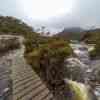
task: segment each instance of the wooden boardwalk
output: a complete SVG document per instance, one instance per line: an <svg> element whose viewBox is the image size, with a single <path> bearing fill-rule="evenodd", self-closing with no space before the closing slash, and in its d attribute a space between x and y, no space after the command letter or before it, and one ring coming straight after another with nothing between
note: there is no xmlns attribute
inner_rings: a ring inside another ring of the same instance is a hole
<svg viewBox="0 0 100 100"><path fill-rule="evenodd" d="M22 46L21 49L16 50L9 53L6 57L6 58L10 64L10 67L9 67L12 72L11 73L10 77L12 80L13 88L12 86L13 94L12 92L13 100L55 100L51 98L53 98L53 96L50 92L46 86L37 74L32 70L31 66L28 65L25 60L23 56L24 54L23 55L24 51L24 46ZM6 74L3 74L4 76L1 77L5 77L5 75ZM6 72L4 73L9 73L7 72Z"/></svg>
<svg viewBox="0 0 100 100"><path fill-rule="evenodd" d="M53 97L53 96L50 92L46 86L39 77L26 62L21 51L18 50L16 55L16 53L13 53L13 56L11 53L10 59L12 59L12 65L11 63L12 67L11 65L12 72L11 76L13 81L13 100L54 100Z"/></svg>
<svg viewBox="0 0 100 100"><path fill-rule="evenodd" d="M6 54L4 57L4 61L3 59L3 58L1 58L0 61L0 66L2 66L4 67L1 67L0 78L0 79L4 79L8 78L7 79L11 78L12 82L10 82L14 85L10 85L13 87L11 87L13 92L11 98L13 95L13 99L8 99L7 97L7 100L54 100L53 96L50 92L46 86L40 78L26 62L23 56L24 54L24 45L22 44L23 40L23 37L17 36L15 37L19 38L19 41L21 45L21 48L17 50L11 51L11 52ZM7 38L14 37L16 36L8 35L4 35L0 36L1 39L3 37ZM5 62L2 63L1 59Z"/></svg>

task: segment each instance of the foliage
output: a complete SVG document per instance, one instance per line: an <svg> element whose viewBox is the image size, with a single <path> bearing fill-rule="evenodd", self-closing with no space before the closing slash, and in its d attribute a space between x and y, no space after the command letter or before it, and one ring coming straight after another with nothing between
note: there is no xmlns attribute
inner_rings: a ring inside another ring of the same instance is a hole
<svg viewBox="0 0 100 100"><path fill-rule="evenodd" d="M26 53L31 52L32 52L33 49L39 47L40 44L42 44L46 43L49 39L48 37L39 36L41 35L34 32L33 34L28 34L26 37L26 39L24 43L24 44L26 48L26 52L25 50Z"/></svg>
<svg viewBox="0 0 100 100"><path fill-rule="evenodd" d="M52 60L56 61L55 60L57 61L58 60L63 60L64 62L64 58L65 58L70 55L72 51L70 47L67 42L61 39L58 40L54 39L49 39L46 43L38 45L38 47L34 48L31 49L34 51L27 53L29 54L26 53L28 59L27 59L29 63L33 65L33 67L37 67L36 68L40 67L41 60L45 60L42 62L46 63L45 59L46 61L47 59ZM40 68L39 69L40 71Z"/></svg>
<svg viewBox="0 0 100 100"><path fill-rule="evenodd" d="M25 36L27 34L33 32L33 31L32 27L29 26L20 20L15 18L15 17L4 16L0 16L0 34L11 34L15 35L13 34L21 35Z"/></svg>

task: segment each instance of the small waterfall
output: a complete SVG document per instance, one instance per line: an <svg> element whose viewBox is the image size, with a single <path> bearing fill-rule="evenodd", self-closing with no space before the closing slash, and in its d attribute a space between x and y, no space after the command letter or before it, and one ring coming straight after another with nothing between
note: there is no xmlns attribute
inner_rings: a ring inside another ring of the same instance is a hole
<svg viewBox="0 0 100 100"><path fill-rule="evenodd" d="M69 72L69 79L80 82L84 82L84 84L87 77L88 79L86 72L87 68L88 70L88 65L86 65L77 58L73 57L66 59L65 64L66 67L68 72Z"/></svg>
<svg viewBox="0 0 100 100"><path fill-rule="evenodd" d="M68 59L67 58L67 62L70 69L71 67L75 69L75 67L76 67L80 68L80 72L81 71L84 73L80 73L84 75L82 75L83 77L81 78L85 78L83 79L87 81L91 75L92 70L91 65L91 63L89 55L89 50L87 49L89 49L86 44L82 43L78 43L76 44L70 44L72 48L74 53L74 57L72 57Z"/></svg>

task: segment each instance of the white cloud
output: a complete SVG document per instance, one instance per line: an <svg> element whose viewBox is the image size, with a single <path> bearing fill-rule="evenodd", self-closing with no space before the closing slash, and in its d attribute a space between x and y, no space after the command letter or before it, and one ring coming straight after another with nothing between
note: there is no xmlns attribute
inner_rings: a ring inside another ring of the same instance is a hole
<svg viewBox="0 0 100 100"><path fill-rule="evenodd" d="M62 14L66 13L70 13L72 12L72 8L74 5L74 0L19 0L20 9L23 10L24 13L30 17L34 19L40 19L45 20L52 17L56 16L60 16Z"/></svg>
<svg viewBox="0 0 100 100"><path fill-rule="evenodd" d="M46 26L51 29L53 30L57 30L62 29L62 27L79 26L83 27L94 26L100 27L100 0L0 0L0 14L2 15L15 16L22 19L28 23L34 26Z"/></svg>

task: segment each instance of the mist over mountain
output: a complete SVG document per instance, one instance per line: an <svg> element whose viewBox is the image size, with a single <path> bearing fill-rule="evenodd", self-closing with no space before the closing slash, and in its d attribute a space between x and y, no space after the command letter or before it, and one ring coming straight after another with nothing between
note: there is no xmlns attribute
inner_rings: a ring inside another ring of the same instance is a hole
<svg viewBox="0 0 100 100"><path fill-rule="evenodd" d="M69 28L63 28L65 29L61 32L69 32L71 33L76 32L74 33L79 32L83 32L85 30L83 28L79 27L71 27Z"/></svg>

